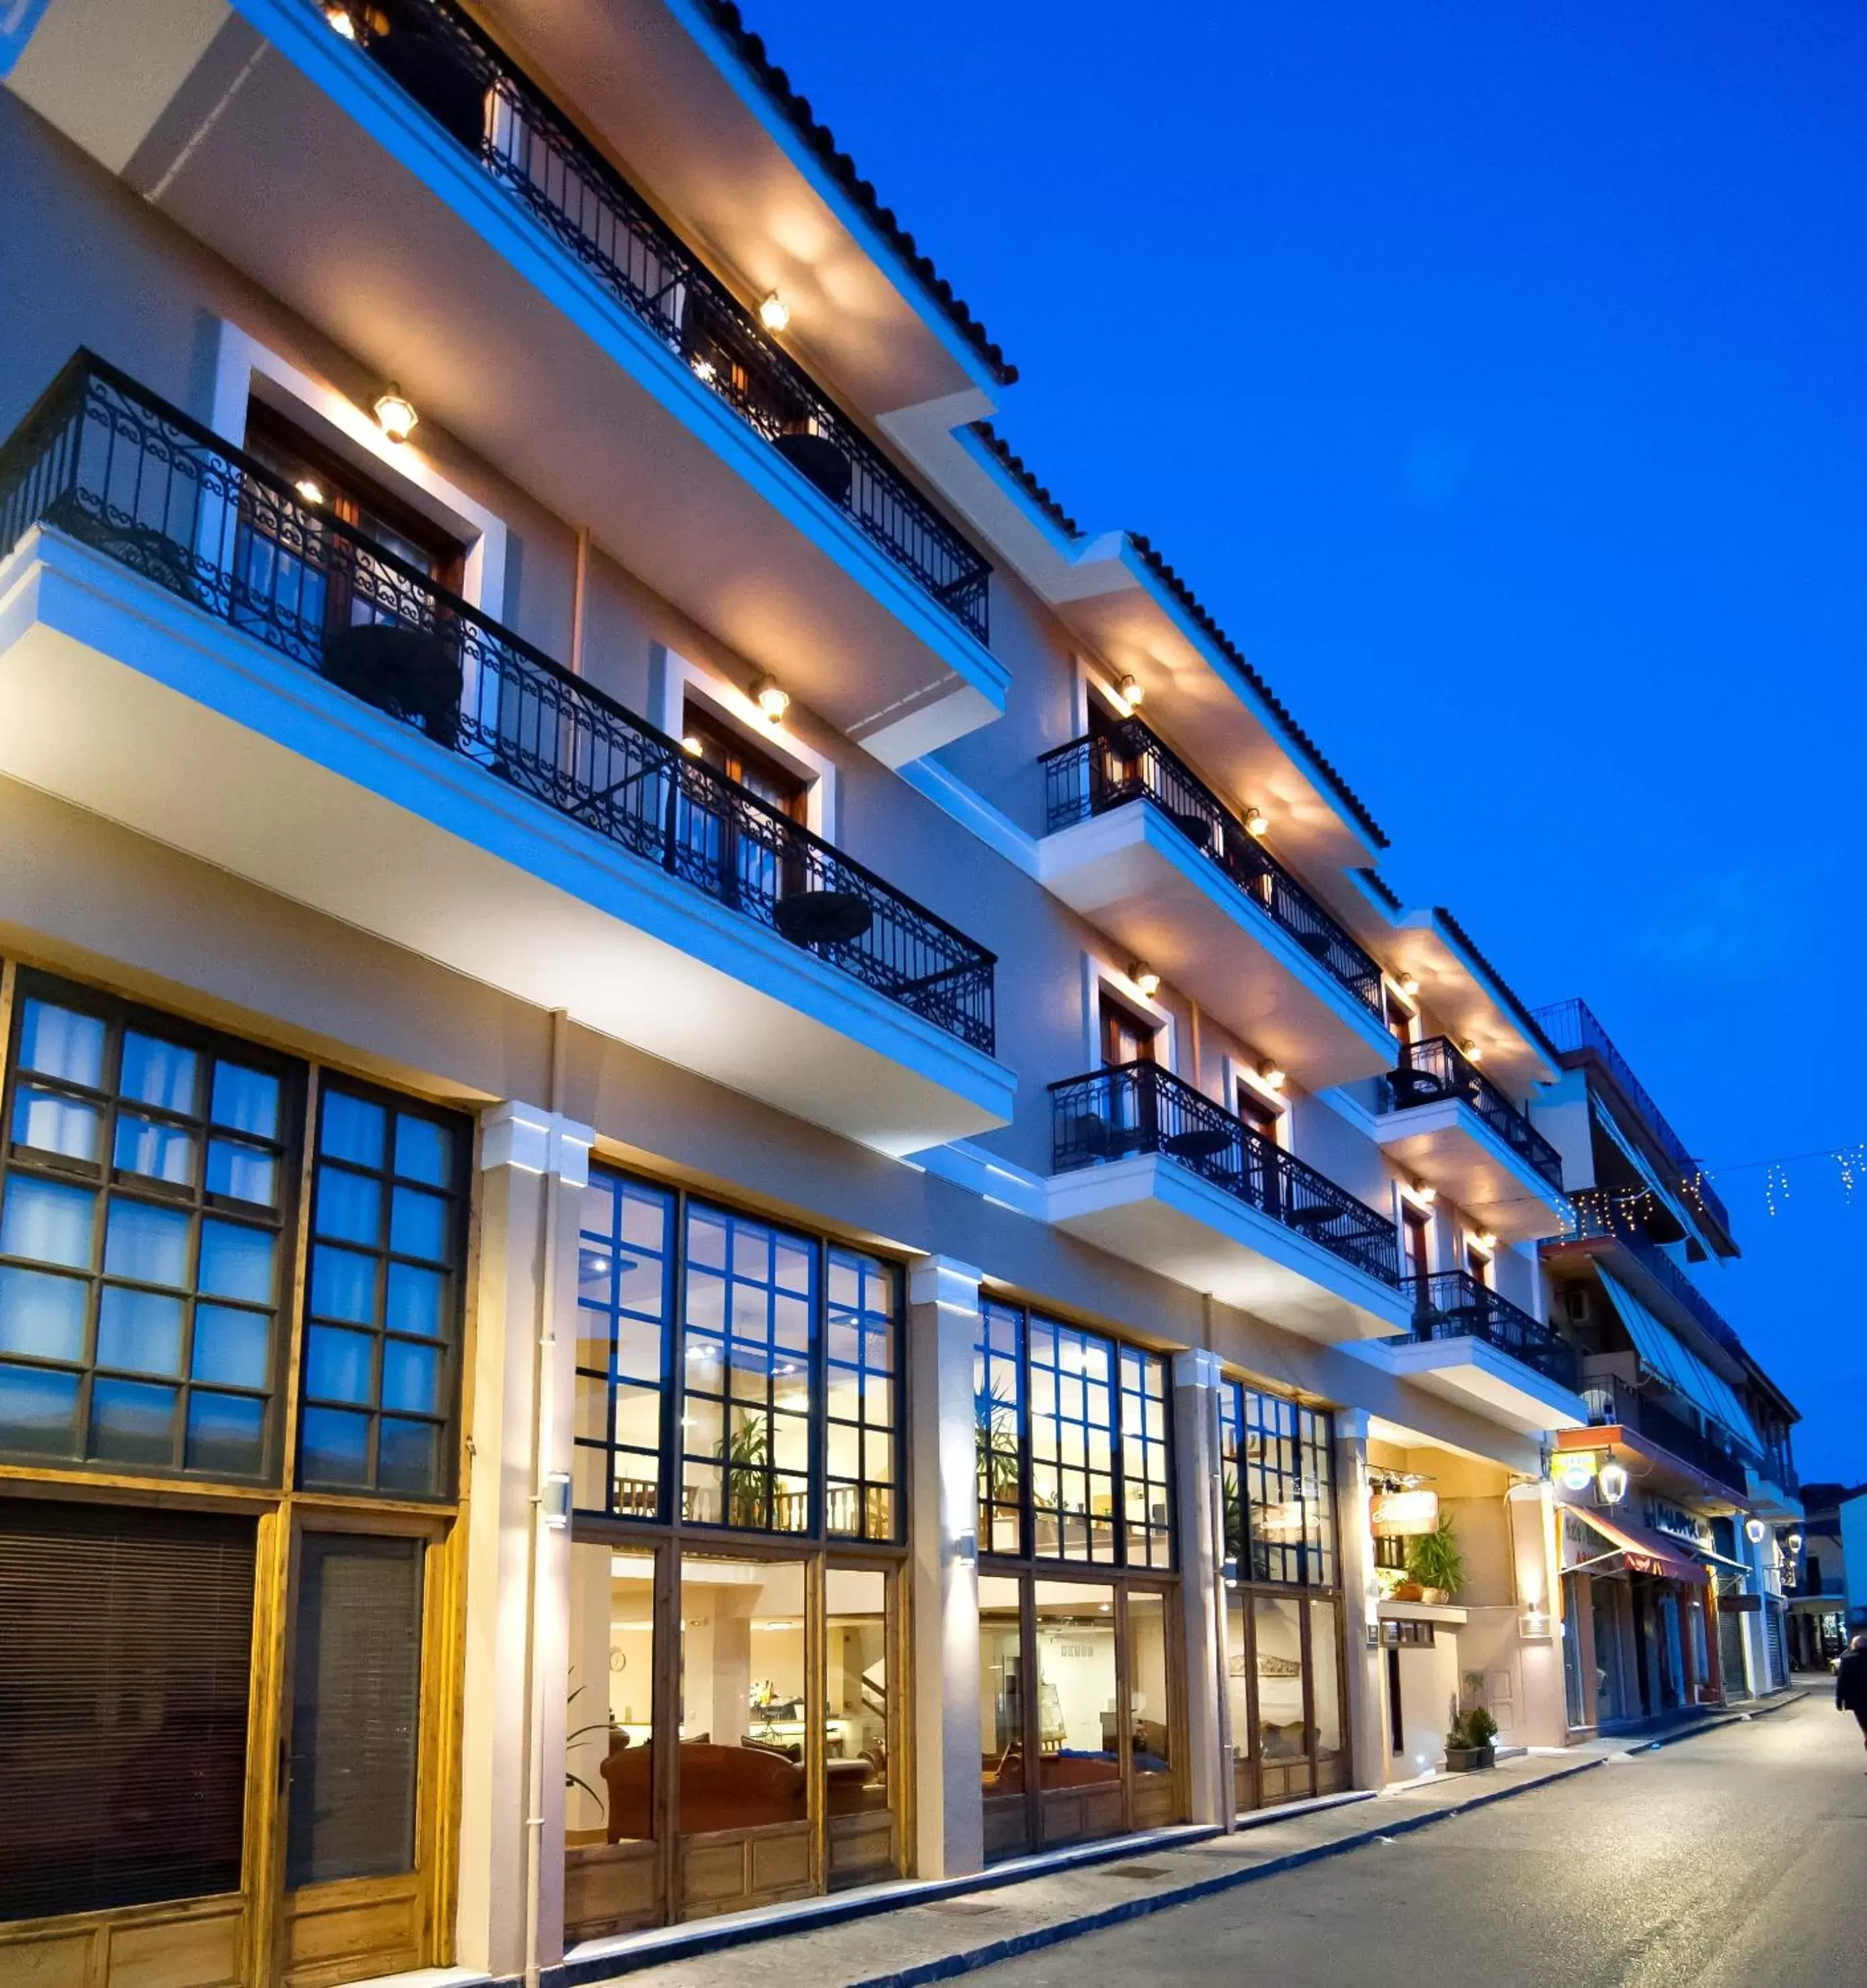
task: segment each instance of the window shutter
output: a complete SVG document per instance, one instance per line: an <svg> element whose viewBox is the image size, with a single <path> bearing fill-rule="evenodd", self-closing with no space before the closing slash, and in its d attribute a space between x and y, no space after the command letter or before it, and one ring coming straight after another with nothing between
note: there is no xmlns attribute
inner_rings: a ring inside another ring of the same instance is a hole
<svg viewBox="0 0 1867 1988"><path fill-rule="evenodd" d="M255 1547L252 1520L0 1497L0 1919L33 1917L231 1892L240 1888Z"/></svg>
<svg viewBox="0 0 1867 1988"><path fill-rule="evenodd" d="M395 1875L413 1868L418 1736L424 1543L416 1539L307 1532L299 1546L285 1882L289 1889L343 1878Z"/></svg>

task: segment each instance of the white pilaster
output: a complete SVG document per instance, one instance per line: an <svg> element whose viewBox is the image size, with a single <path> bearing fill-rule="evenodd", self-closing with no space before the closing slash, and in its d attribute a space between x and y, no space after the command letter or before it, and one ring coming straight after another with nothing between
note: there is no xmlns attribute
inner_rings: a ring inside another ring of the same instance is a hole
<svg viewBox="0 0 1867 1988"><path fill-rule="evenodd" d="M910 1491L917 1773L917 1875L924 1878L964 1875L984 1868L979 1729L977 1453L973 1361L978 1323L980 1271L946 1257L929 1256L912 1268L909 1286L909 1369L914 1436Z"/></svg>
<svg viewBox="0 0 1867 1988"><path fill-rule="evenodd" d="M1334 1444L1339 1529L1338 1553L1344 1601L1349 1731L1354 1787L1378 1789L1384 1784L1389 1750L1383 1714L1383 1654L1378 1640L1379 1587L1375 1577L1371 1525L1371 1492L1367 1457L1368 1415L1352 1409L1335 1413Z"/></svg>
<svg viewBox="0 0 1867 1988"><path fill-rule="evenodd" d="M542 1107L507 1101L482 1118L479 1262L469 1468L457 1959L499 1977L562 1958L565 1742L569 1665L570 1558L567 1515L573 1412L578 1192L586 1184L593 1130Z"/></svg>
<svg viewBox="0 0 1867 1988"><path fill-rule="evenodd" d="M1218 1401L1222 1376L1217 1357L1207 1351L1192 1350L1177 1355L1173 1364L1176 1483L1186 1676L1190 1817L1194 1821L1233 1827L1237 1810L1228 1694L1225 1689L1225 1621L1222 1564L1224 1539Z"/></svg>

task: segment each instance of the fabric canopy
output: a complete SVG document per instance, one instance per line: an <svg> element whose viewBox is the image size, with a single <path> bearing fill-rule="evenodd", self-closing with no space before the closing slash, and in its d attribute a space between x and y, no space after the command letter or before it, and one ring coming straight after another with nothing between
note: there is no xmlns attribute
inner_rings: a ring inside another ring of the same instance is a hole
<svg viewBox="0 0 1867 1988"><path fill-rule="evenodd" d="M1728 1384L1680 1342L1636 1297L1607 1271L1602 1270L1601 1280L1629 1335L1643 1365L1724 1428L1735 1442L1759 1456L1763 1448L1748 1415Z"/></svg>
<svg viewBox="0 0 1867 1988"><path fill-rule="evenodd" d="M1706 1567L1673 1542L1627 1521L1612 1518L1586 1506L1566 1505L1562 1509L1598 1533L1610 1550L1619 1553L1627 1570L1709 1586L1710 1577Z"/></svg>

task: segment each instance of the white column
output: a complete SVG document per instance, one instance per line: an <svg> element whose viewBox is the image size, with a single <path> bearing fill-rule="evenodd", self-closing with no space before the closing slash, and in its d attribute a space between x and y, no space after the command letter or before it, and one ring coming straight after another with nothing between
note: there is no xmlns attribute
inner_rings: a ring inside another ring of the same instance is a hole
<svg viewBox="0 0 1867 1988"><path fill-rule="evenodd" d="M1177 1355L1173 1367L1177 1510L1181 1570L1190 1820L1233 1827L1237 1810L1225 1668L1225 1625L1222 1567L1224 1541L1218 1406L1220 1370L1217 1357L1210 1351L1195 1349Z"/></svg>
<svg viewBox="0 0 1867 1988"><path fill-rule="evenodd" d="M457 1960L499 1977L562 1959L565 1742L570 1654L569 1483L573 1422L578 1193L586 1184L592 1130L540 1107L508 1101L483 1118L476 1329L468 1500Z"/></svg>
<svg viewBox="0 0 1867 1988"><path fill-rule="evenodd" d="M1350 1750L1355 1787L1379 1789L1385 1783L1389 1752L1383 1709L1383 1655L1378 1640L1378 1585L1375 1575L1371 1525L1371 1494L1367 1459L1368 1415L1363 1411L1341 1411L1333 1418L1339 1526L1338 1554L1343 1595Z"/></svg>
<svg viewBox="0 0 1867 1988"><path fill-rule="evenodd" d="M1560 1621L1559 1531L1556 1526L1552 1486L1545 1482L1515 1486L1506 1497L1518 1612L1517 1631L1521 1681L1518 1732L1523 1744L1558 1748L1567 1743L1568 1725L1562 1636L1574 1629Z"/></svg>
<svg viewBox="0 0 1867 1988"><path fill-rule="evenodd" d="M980 1746L977 1459L973 1361L979 1308L979 1270L945 1257L930 1256L910 1271L908 1334L910 1409L913 1427L910 1511L912 1632L914 1652L917 1875L924 1878L965 1875L984 1868Z"/></svg>

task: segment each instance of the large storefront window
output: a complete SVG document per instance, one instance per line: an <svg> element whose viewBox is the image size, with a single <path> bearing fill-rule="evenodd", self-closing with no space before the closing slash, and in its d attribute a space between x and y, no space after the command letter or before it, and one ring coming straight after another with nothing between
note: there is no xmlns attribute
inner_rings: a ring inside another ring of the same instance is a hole
<svg viewBox="0 0 1867 1988"><path fill-rule="evenodd" d="M139 1939L238 1952L265 1922L286 1951L335 1938L357 1976L429 1963L437 1813L419 1800L440 1770L443 1730L425 1717L455 1639L434 1604L453 1589L430 1577L430 1551L448 1537L457 1466L471 1121L165 1013L28 969L0 970L7 1060L0 1123L0 1456L9 1465L0 1517L1 1670L0 1787L0 1920L137 1909ZM265 1772L248 1758L248 1734L268 1733ZM104 1946L69 1950L94 1969Z"/></svg>
<svg viewBox="0 0 1867 1988"><path fill-rule="evenodd" d="M1330 1418L1327 1413L1231 1381L1220 1392L1222 1489L1228 1595L1227 1629L1228 1690L1237 1802L1241 1810L1337 1790L1346 1785L1340 1596L1338 1593Z"/></svg>
<svg viewBox="0 0 1867 1988"><path fill-rule="evenodd" d="M974 1357L979 1540L988 1566L980 1576L981 1767L988 1856L998 1857L1170 1820L1180 1811L1177 1762L1178 1679L1172 1655L1170 1587L1139 1577L1170 1574L1174 1562L1168 1381L1162 1356L989 1300L982 1303ZM1073 1564L1090 1577L1065 1577Z"/></svg>
<svg viewBox="0 0 1867 1988"><path fill-rule="evenodd" d="M748 1214L596 1167L582 1207L573 1504L572 1702L566 1709L566 1930L572 1940L782 1900L900 1872L904 1832L898 1591L902 1533L901 1271L896 1264Z"/></svg>

